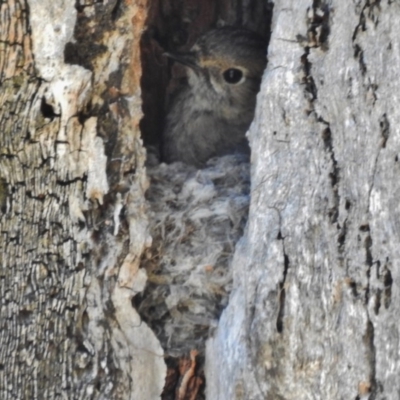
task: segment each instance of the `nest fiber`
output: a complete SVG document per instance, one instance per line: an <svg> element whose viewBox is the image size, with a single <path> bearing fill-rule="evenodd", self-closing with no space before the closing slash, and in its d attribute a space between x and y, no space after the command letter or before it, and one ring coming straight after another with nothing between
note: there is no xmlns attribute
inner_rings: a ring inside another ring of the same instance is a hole
<svg viewBox="0 0 400 400"><path fill-rule="evenodd" d="M135 298L136 305L141 316L156 333L168 355L179 356L193 349L203 351L205 340L209 333L210 327L215 326L222 309L226 306L231 287L232 277L230 266L236 242L242 236L248 213L249 199L249 165L246 159L238 155L231 155L210 160L205 169L199 170L181 163L162 164L149 168L148 172L151 182L147 195L149 206L149 222L153 243L143 256L142 267L146 268L148 276L148 283L144 292Z"/></svg>

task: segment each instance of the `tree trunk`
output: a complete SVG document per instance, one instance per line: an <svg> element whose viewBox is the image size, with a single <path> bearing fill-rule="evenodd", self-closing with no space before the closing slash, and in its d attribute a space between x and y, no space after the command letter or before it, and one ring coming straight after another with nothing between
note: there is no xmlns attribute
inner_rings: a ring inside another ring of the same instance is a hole
<svg viewBox="0 0 400 400"><path fill-rule="evenodd" d="M140 255L148 240L144 193L147 186L144 165L145 154L140 143L138 124L141 117L139 41L146 15L146 1L137 0L134 5L117 1L88 4L73 1L55 2L51 0L10 0L1 3L0 75L1 79L0 112L0 164L2 216L0 221L1 241L1 289L0 398L5 399L50 399L57 398L80 399L158 399L163 388L166 369L160 344L154 334L140 319L131 304L131 297L143 289L146 274L139 269Z"/></svg>
<svg viewBox="0 0 400 400"><path fill-rule="evenodd" d="M252 194L247 232L237 250L234 264L234 286L229 303L220 320L218 331L207 345L207 399L398 399L400 390L399 315L399 238L400 232L398 198L400 194L399 166L400 136L399 92L400 8L398 3L390 1L282 1L275 2L268 65L258 101L257 114L250 135L252 149Z"/></svg>
<svg viewBox="0 0 400 400"><path fill-rule="evenodd" d="M400 391L399 330L399 212L396 199L400 196L398 112L400 45L400 6L392 1L356 1L275 0L272 29L267 67L250 136L252 149L251 200L247 230L236 248L233 264L233 286L228 305L206 345L206 392L208 400L309 399L397 399ZM160 115L151 104L162 107L163 92L151 89L141 97L142 66L151 62L151 40L141 37L145 24L167 14L171 4L188 20L187 10L204 4L187 43L206 27L223 18L229 23L240 22L262 32L261 12L266 2L247 0L208 2L185 2L133 0L104 2L33 0L8 0L0 3L0 305L0 399L120 399L149 400L161 398L167 371L161 343L132 306L132 298L143 291L147 277L139 262L150 241L145 195L148 185L139 128L142 98L147 115ZM149 119L141 126L150 130L149 143L157 142L154 132L160 124ZM161 26L166 38L175 27L173 17ZM165 75L157 78L157 87L167 84ZM152 77L149 73L142 83L144 89Z"/></svg>

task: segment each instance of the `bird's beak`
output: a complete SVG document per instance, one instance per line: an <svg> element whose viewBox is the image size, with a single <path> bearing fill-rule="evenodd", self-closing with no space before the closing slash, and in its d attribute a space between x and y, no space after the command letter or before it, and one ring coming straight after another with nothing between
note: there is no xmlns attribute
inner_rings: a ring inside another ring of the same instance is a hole
<svg viewBox="0 0 400 400"><path fill-rule="evenodd" d="M198 65L197 60L195 53L190 52L184 53L175 53L165 52L164 55L183 65L184 65L196 71L200 71L201 67Z"/></svg>

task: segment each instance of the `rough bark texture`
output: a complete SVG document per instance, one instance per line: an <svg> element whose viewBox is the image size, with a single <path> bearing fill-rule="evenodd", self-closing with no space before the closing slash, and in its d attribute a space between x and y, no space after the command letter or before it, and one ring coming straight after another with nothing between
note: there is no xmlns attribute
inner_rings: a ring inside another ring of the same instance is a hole
<svg viewBox="0 0 400 400"><path fill-rule="evenodd" d="M146 186L143 149L140 142L138 125L141 117L139 40L146 16L146 1L77 2L73 1L55 2L51 0L10 0L0 2L0 161L1 203L0 230L1 234L0 311L0 399L102 398L107 399L156 399L161 395L166 370L161 346L152 332L140 319L131 304L131 297L144 288L145 273L139 270L140 255L148 241L147 224L144 209L144 193Z"/></svg>
<svg viewBox="0 0 400 400"><path fill-rule="evenodd" d="M228 307L223 313L216 335L208 342L206 375L208 399L397 399L400 391L399 314L400 259L399 240L400 231L398 198L400 194L399 166L400 136L399 128L400 58L400 5L392 1L343 1L280 0L275 2L268 66L259 98L256 119L250 134L252 149L252 195L247 232L236 252L234 264L234 286Z"/></svg>

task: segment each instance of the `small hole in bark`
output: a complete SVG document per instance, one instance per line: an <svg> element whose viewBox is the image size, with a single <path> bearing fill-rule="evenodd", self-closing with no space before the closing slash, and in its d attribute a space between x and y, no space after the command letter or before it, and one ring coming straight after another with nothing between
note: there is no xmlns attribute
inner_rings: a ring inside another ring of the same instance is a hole
<svg viewBox="0 0 400 400"><path fill-rule="evenodd" d="M346 221L345 221L341 230L339 227L340 231L340 232L338 236L338 243L339 247L343 246L346 240L347 230L347 226Z"/></svg>
<svg viewBox="0 0 400 400"><path fill-rule="evenodd" d="M121 13L121 0L117 0L111 13L112 19L114 21L118 19Z"/></svg>
<svg viewBox="0 0 400 400"><path fill-rule="evenodd" d="M91 116L82 112L79 112L78 115L78 120L81 125L84 125L86 120L88 120L90 117Z"/></svg>
<svg viewBox="0 0 400 400"><path fill-rule="evenodd" d="M33 312L29 310L24 309L19 311L19 316L20 320L24 321L24 323L28 323L28 322L31 318L33 314Z"/></svg>
<svg viewBox="0 0 400 400"><path fill-rule="evenodd" d="M369 224L363 224L365 225L361 225L359 228L360 231L364 232L368 232L370 229Z"/></svg>
<svg viewBox="0 0 400 400"><path fill-rule="evenodd" d="M384 278L384 282L385 288L391 287L393 283L393 280L390 270L387 270Z"/></svg>
<svg viewBox="0 0 400 400"><path fill-rule="evenodd" d="M355 298L358 297L357 285L355 281L351 279L348 282L348 284L350 288L352 293Z"/></svg>
<svg viewBox="0 0 400 400"><path fill-rule="evenodd" d="M54 110L53 106L47 103L45 97L42 97L41 105L40 110L44 118L48 118L48 119L52 120L59 115L54 112Z"/></svg>

